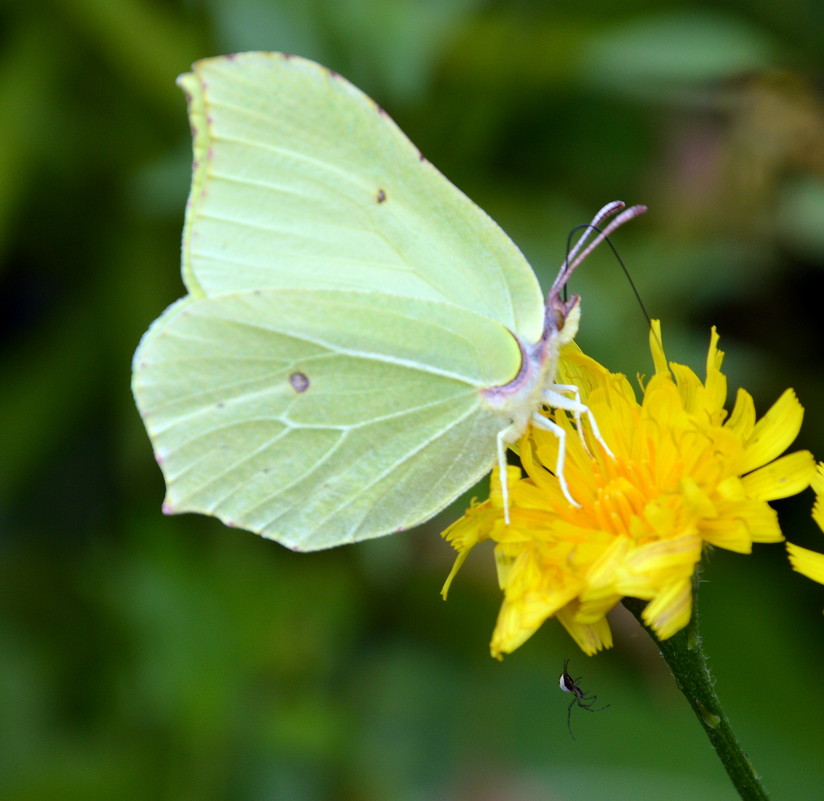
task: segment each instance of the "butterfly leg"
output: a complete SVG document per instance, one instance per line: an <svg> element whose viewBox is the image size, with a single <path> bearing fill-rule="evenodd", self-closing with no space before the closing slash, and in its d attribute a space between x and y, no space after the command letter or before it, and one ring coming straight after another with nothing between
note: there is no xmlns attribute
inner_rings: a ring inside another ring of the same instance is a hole
<svg viewBox="0 0 824 801"><path fill-rule="evenodd" d="M534 413L532 417L532 424L554 434L559 442L555 473L562 491L564 495L571 504L576 507L581 507L572 497L569 491L563 471L565 458L566 444L566 432L559 425L540 414ZM560 395L556 396L565 401L570 400Z"/></svg>
<svg viewBox="0 0 824 801"><path fill-rule="evenodd" d="M586 415L595 438L611 459L616 457L602 437L596 420L589 407L581 402L578 388L573 385L552 384L550 388L544 390L543 397L544 403L550 407L572 412L583 444L589 454L589 450L584 440L581 425L581 415ZM562 392L573 393L573 398L566 397Z"/></svg>
<svg viewBox="0 0 824 801"><path fill-rule="evenodd" d="M554 407L560 408L556 402L559 396L567 401L571 401L574 407L569 410L572 412L582 445L587 452L590 453L584 437L581 421L581 413L589 410L581 401L578 387L570 384L552 384L548 390L544 393L544 400ZM573 397L570 399L565 397L565 393L571 393ZM554 397L551 400L546 397L549 392Z"/></svg>
<svg viewBox="0 0 824 801"><path fill-rule="evenodd" d="M499 432L497 436L497 446L498 458L499 478L501 486L502 499L504 508L504 517L506 526L510 523L509 506L508 479L506 449L509 443L512 433L510 427Z"/></svg>

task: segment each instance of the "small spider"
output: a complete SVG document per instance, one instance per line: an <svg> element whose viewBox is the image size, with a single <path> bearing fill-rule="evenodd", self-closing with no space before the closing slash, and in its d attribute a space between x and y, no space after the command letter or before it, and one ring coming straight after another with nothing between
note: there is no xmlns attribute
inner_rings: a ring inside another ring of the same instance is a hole
<svg viewBox="0 0 824 801"><path fill-rule="evenodd" d="M559 682L560 689L565 692L573 694L573 698L568 708L568 729L573 740L576 740L571 727L571 710L576 703L581 708L590 711L601 711L609 707L610 704L597 708L593 708L593 704L597 700L597 696L590 696L585 693L578 683L582 677L575 679L567 672L567 668L569 660L567 659L564 663L563 671L560 677Z"/></svg>

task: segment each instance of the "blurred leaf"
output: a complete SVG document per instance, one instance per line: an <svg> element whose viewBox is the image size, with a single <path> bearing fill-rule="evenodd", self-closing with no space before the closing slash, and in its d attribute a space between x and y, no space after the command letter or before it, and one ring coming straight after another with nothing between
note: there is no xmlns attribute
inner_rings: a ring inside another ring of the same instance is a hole
<svg viewBox="0 0 824 801"><path fill-rule="evenodd" d="M813 260L824 260L824 178L812 177L789 183L784 189L779 208L779 225L789 247Z"/></svg>
<svg viewBox="0 0 824 801"><path fill-rule="evenodd" d="M217 44L217 50L200 56L210 56L233 52L261 50L286 52L325 62L328 53L324 45L323 24L323 11L327 0L281 0L277 3L266 0L236 0L230 3L223 0L204 0L215 23Z"/></svg>
<svg viewBox="0 0 824 801"><path fill-rule="evenodd" d="M76 26L123 80L150 101L167 107L177 103L177 90L171 78L188 69L192 62L201 55L197 48L197 33L190 21L175 18L161 4L152 4L138 0L52 0L71 25Z"/></svg>
<svg viewBox="0 0 824 801"><path fill-rule="evenodd" d="M221 46L229 51L248 50L279 50L315 59L343 73L351 81L369 93L404 102L419 100L429 83L446 46L472 10L481 5L481 0L310 0L284 0L275 3L264 0L241 0L232 4L211 0L210 4L220 24Z"/></svg>
<svg viewBox="0 0 824 801"><path fill-rule="evenodd" d="M335 50L340 49L351 67L348 77L358 85L401 101L419 100L430 83L446 46L466 21L471 12L481 5L481 0L331 0L327 6L330 24L330 37Z"/></svg>
<svg viewBox="0 0 824 801"><path fill-rule="evenodd" d="M666 102L684 102L682 92L701 88L706 83L730 78L768 67L773 61L776 48L768 35L742 16L733 16L727 13L701 10L671 10L648 16L641 16L631 22L601 32L593 38L585 56L585 74L592 84L631 96L650 97Z"/></svg>
<svg viewBox="0 0 824 801"><path fill-rule="evenodd" d="M42 468L43 459L76 423L85 403L96 372L96 352L87 345L95 337L94 318L74 307L52 321L50 325L28 338L12 361L5 364L7 375L0 398L0 420L14 428L15 435L4 441L4 457L0 463L0 510L7 510L10 499L31 479L34 468Z"/></svg>
<svg viewBox="0 0 824 801"><path fill-rule="evenodd" d="M35 160L41 131L48 118L47 108L52 98L50 83L53 79L52 71L56 66L51 50L48 33L41 30L36 23L23 25L7 33L4 52L0 58L0 254L4 251L10 226L15 220L24 195L31 188L28 184Z"/></svg>

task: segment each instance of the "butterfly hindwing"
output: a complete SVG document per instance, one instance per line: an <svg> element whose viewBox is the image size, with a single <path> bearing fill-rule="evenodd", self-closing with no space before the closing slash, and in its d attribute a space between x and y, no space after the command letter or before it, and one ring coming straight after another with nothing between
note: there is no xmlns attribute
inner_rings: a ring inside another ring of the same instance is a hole
<svg viewBox="0 0 824 801"><path fill-rule="evenodd" d="M444 303L407 299L401 304L380 293L320 290L262 290L178 301L150 328L135 356L134 391L167 483L167 511L200 511L303 551L372 537L417 524L431 516L488 471L495 458L495 436L507 421L483 401L482 388L512 379L512 364L518 364L518 347L508 330L480 315Z"/></svg>

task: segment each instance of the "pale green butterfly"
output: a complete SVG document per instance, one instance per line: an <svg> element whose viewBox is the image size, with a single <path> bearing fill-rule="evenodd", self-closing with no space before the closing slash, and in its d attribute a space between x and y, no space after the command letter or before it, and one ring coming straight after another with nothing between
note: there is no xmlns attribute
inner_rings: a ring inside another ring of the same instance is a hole
<svg viewBox="0 0 824 801"><path fill-rule="evenodd" d="M574 388L554 385L559 349L577 333L579 298L559 295L571 272L601 238L644 209L609 203L592 222L596 226L617 213L603 233L585 247L586 233L565 263L544 304L538 281L522 254L495 223L434 168L375 103L340 76L308 60L277 53L246 53L200 61L177 81L187 95L194 142L194 171L183 236L182 273L189 294L167 309L143 337L133 360L133 391L167 484L164 512L202 512L300 550L314 550L388 534L424 522L484 476L532 421L564 433L537 412L546 405L586 414ZM571 503L563 478L563 446L556 472Z"/></svg>

